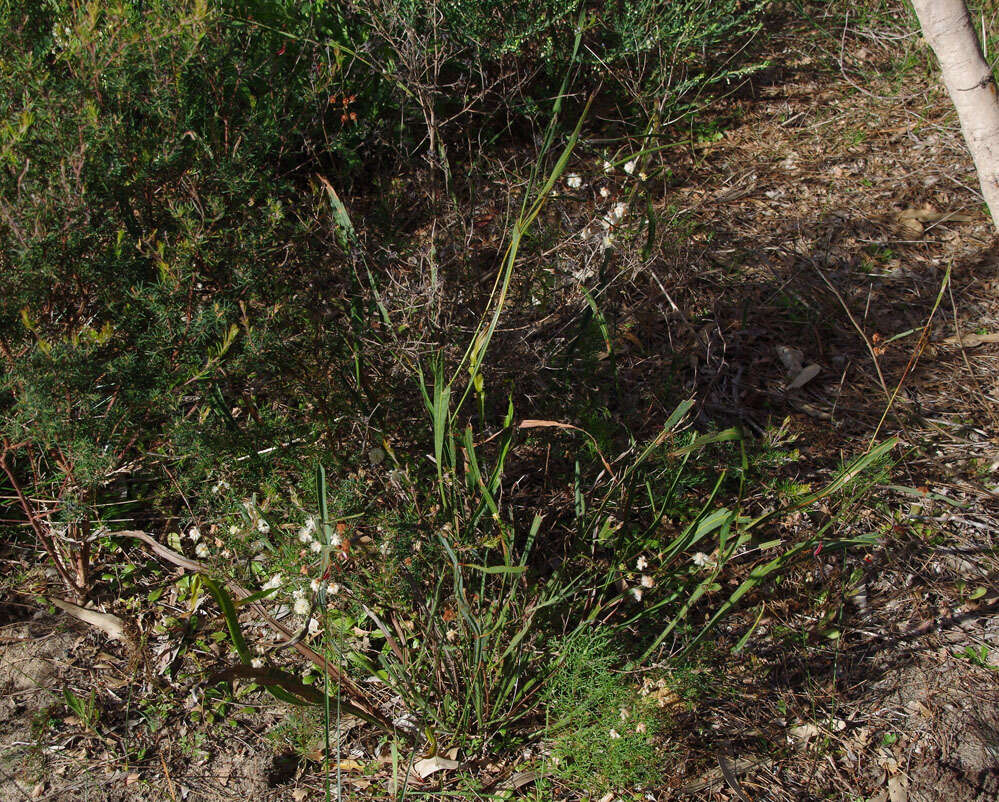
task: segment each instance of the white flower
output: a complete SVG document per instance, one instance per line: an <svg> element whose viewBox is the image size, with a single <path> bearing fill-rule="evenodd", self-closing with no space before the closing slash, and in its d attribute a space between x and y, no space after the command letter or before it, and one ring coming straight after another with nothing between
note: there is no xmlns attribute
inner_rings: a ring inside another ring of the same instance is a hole
<svg viewBox="0 0 999 802"><path fill-rule="evenodd" d="M610 193L610 190L606 187L601 187L599 191L601 197L605 198L609 197Z"/></svg>
<svg viewBox="0 0 999 802"><path fill-rule="evenodd" d="M256 525L257 530L262 534L268 534L270 531L270 526L266 520L262 517L257 520Z"/></svg>
<svg viewBox="0 0 999 802"><path fill-rule="evenodd" d="M636 570L640 571L644 571L648 566L648 562L644 555L638 558L636 562Z"/></svg>
<svg viewBox="0 0 999 802"><path fill-rule="evenodd" d="M305 615L310 611L310 601L303 596L295 599L293 607L293 612L297 615Z"/></svg>
<svg viewBox="0 0 999 802"><path fill-rule="evenodd" d="M316 553L320 552L322 549L322 544L317 541L313 540L309 545L310 550Z"/></svg>
<svg viewBox="0 0 999 802"><path fill-rule="evenodd" d="M190 528L188 532L188 536L192 542L197 543L201 538L201 534L199 529L195 526Z"/></svg>
<svg viewBox="0 0 999 802"><path fill-rule="evenodd" d="M263 585L263 589L266 590L275 589L281 586L283 582L282 573L276 573Z"/></svg>
<svg viewBox="0 0 999 802"><path fill-rule="evenodd" d="M452 628L447 630L445 634L446 641L449 643L455 642L458 636L458 631Z"/></svg>
<svg viewBox="0 0 999 802"><path fill-rule="evenodd" d="M309 620L308 629L308 634L312 636L316 635L321 630L321 626L317 618L313 618Z"/></svg>
<svg viewBox="0 0 999 802"><path fill-rule="evenodd" d="M238 534L240 530L238 526L234 525L231 525L228 530L229 534L234 536Z"/></svg>
<svg viewBox="0 0 999 802"><path fill-rule="evenodd" d="M640 171L638 175L640 181L644 182L646 181L648 177L646 173L644 171Z"/></svg>
<svg viewBox="0 0 999 802"><path fill-rule="evenodd" d="M655 585L653 578L647 575L641 575L640 583L643 588L651 588Z"/></svg>
<svg viewBox="0 0 999 802"><path fill-rule="evenodd" d="M338 595L341 589L338 583L330 583L327 587L327 595L332 597Z"/></svg>
<svg viewBox="0 0 999 802"><path fill-rule="evenodd" d="M312 579L310 582L310 589L314 592L318 592L321 583L319 579Z"/></svg>
<svg viewBox="0 0 999 802"><path fill-rule="evenodd" d="M262 669L264 666L264 659L261 657L256 657L251 660L251 666L256 669Z"/></svg>
<svg viewBox="0 0 999 802"><path fill-rule="evenodd" d="M630 175L633 174L635 169L637 165L637 160L631 160L624 165L624 169L626 173Z"/></svg>
<svg viewBox="0 0 999 802"><path fill-rule="evenodd" d="M641 588L637 587L630 589L629 593L633 597L634 601L639 602L643 599L643 592Z"/></svg>
<svg viewBox="0 0 999 802"><path fill-rule="evenodd" d="M613 169L613 165L609 160L604 160L602 164L603 169L605 173L610 173Z"/></svg>
<svg viewBox="0 0 999 802"><path fill-rule="evenodd" d="M581 176L575 173L571 173L566 176L566 183L569 188L574 189L579 189L582 185L582 180Z"/></svg>
<svg viewBox="0 0 999 802"><path fill-rule="evenodd" d="M698 552L693 556L692 561L694 565L700 568L710 567L714 567L714 561L706 554L702 552Z"/></svg>
<svg viewBox="0 0 999 802"><path fill-rule="evenodd" d="M208 558L210 551L206 543L200 541L195 548L195 554L200 558Z"/></svg>
<svg viewBox="0 0 999 802"><path fill-rule="evenodd" d="M630 711L626 708L621 708L619 712L619 716L621 721L627 721L630 716Z"/></svg>
<svg viewBox="0 0 999 802"><path fill-rule="evenodd" d="M329 545L334 548L336 548L342 545L342 539L339 533L334 530L330 533L329 540Z"/></svg>
<svg viewBox="0 0 999 802"><path fill-rule="evenodd" d="M610 739L614 740L622 738L621 737L621 735L614 729L610 729L609 734Z"/></svg>
<svg viewBox="0 0 999 802"><path fill-rule="evenodd" d="M645 734L647 730L646 724L643 722L639 722L636 726L635 731L639 734Z"/></svg>
<svg viewBox="0 0 999 802"><path fill-rule="evenodd" d="M612 235L608 235L603 238L601 245L604 250L609 250L613 248L614 241Z"/></svg>
<svg viewBox="0 0 999 802"><path fill-rule="evenodd" d="M313 537L310 531L307 531L304 527L298 531L298 539L302 544L307 544L313 541Z"/></svg>
<svg viewBox="0 0 999 802"><path fill-rule="evenodd" d="M618 222L624 217L628 210L628 205L625 203L618 203L613 208L611 212L611 217L613 222Z"/></svg>

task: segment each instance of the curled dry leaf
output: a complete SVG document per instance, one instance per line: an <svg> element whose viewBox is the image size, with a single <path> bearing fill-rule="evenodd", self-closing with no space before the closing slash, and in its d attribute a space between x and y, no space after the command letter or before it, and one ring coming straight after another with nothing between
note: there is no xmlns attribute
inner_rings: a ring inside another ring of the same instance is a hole
<svg viewBox="0 0 999 802"><path fill-rule="evenodd" d="M442 770L453 770L461 766L459 761L438 756L423 759L414 763L413 768L416 773L421 779L425 779L435 773Z"/></svg>
<svg viewBox="0 0 999 802"><path fill-rule="evenodd" d="M806 723L790 728L788 731L789 736L792 741L794 746L799 749L805 749L808 745L810 741L817 737L820 733L819 727L814 724Z"/></svg>
<svg viewBox="0 0 999 802"><path fill-rule="evenodd" d="M782 345L778 345L775 349L780 360L789 376L797 375L803 368L803 360L804 356L801 350L790 346Z"/></svg>

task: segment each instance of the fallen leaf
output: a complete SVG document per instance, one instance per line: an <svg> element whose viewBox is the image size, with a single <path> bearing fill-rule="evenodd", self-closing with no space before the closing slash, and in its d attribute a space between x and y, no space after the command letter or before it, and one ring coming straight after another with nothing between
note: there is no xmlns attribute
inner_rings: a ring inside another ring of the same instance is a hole
<svg viewBox="0 0 999 802"><path fill-rule="evenodd" d="M922 223L961 222L970 222L975 220L976 218L972 216L955 212L938 212L928 205L919 209L911 208L911 207L904 210L897 215L897 219L903 223L908 220L913 220Z"/></svg>
<svg viewBox="0 0 999 802"><path fill-rule="evenodd" d="M78 619L102 630L110 637L125 642L126 638L124 634L124 624L121 618L86 607L82 607L62 599L52 597L48 599L52 604Z"/></svg>
<svg viewBox="0 0 999 802"><path fill-rule="evenodd" d="M433 756L416 762L413 766L414 771L421 779L425 779L436 772L443 770L452 770L457 768L461 765L459 761L441 757L442 756Z"/></svg>
<svg viewBox="0 0 999 802"><path fill-rule="evenodd" d="M968 333L970 334L956 335L944 339L943 343L954 345L961 345L965 347L975 347L983 344L994 343L999 343L999 333L994 333L980 334Z"/></svg>
<svg viewBox="0 0 999 802"><path fill-rule="evenodd" d="M782 345L778 345L775 349L786 371L789 376L796 375L803 369L803 354L801 350L788 346Z"/></svg>
<svg viewBox="0 0 999 802"><path fill-rule="evenodd" d="M645 350L644 344L642 342L634 333L630 331L621 333L620 337L636 346L641 351Z"/></svg>
<svg viewBox="0 0 999 802"><path fill-rule="evenodd" d="M821 372L821 368L816 363L812 363L800 370L788 386L788 390L794 390L799 389L810 381Z"/></svg>
<svg viewBox="0 0 999 802"><path fill-rule="evenodd" d="M796 726L789 729L788 733L795 747L802 749L806 748L809 742L820 734L820 729L814 724L809 723Z"/></svg>
<svg viewBox="0 0 999 802"><path fill-rule="evenodd" d="M531 771L523 771L515 773L497 786L501 789L518 790L525 785L535 781L539 775L535 772Z"/></svg>
<svg viewBox="0 0 999 802"><path fill-rule="evenodd" d="M353 771L359 771L364 769L364 764L354 760L349 759L342 760L337 764L331 761L330 766L333 770L338 768L342 771L350 772ZM306 759L318 763L322 763L324 759L324 751L321 749L314 749L305 754Z"/></svg>
<svg viewBox="0 0 999 802"><path fill-rule="evenodd" d="M907 802L908 798L908 779L906 775L902 774L895 774L888 779L887 787L889 802Z"/></svg>

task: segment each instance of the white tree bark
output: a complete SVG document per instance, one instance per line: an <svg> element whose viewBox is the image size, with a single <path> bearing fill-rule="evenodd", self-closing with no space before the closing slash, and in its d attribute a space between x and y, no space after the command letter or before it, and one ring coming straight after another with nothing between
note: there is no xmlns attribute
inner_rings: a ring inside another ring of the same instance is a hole
<svg viewBox="0 0 999 802"><path fill-rule="evenodd" d="M992 73L983 55L965 0L912 0L925 37L939 60L943 79L957 111L964 136L977 170L983 195L995 225L999 230L999 97Z"/></svg>

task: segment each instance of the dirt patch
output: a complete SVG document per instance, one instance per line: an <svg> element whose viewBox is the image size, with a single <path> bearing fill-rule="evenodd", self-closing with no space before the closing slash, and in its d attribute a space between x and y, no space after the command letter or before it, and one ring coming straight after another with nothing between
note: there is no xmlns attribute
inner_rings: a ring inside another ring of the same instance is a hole
<svg viewBox="0 0 999 802"><path fill-rule="evenodd" d="M892 755L885 761L884 774L897 772L904 778L911 800L953 799L983 801L999 798L999 685L996 672L999 668L973 667L946 648L919 660L917 664L887 679L884 684L892 688L889 699L895 702L890 710L900 732L899 742L905 742L900 761ZM994 637L999 631L992 627Z"/></svg>

